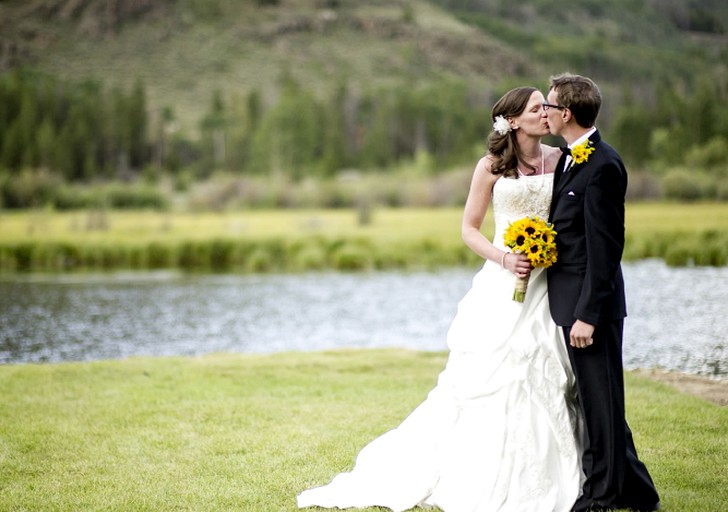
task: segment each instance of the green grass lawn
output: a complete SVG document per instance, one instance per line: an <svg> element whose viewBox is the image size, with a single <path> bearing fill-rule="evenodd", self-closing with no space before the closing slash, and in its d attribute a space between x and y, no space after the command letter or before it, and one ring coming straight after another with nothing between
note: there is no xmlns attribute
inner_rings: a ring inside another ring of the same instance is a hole
<svg viewBox="0 0 728 512"><path fill-rule="evenodd" d="M303 489L328 482L335 473L349 469L359 449L371 439L398 424L426 396L444 365L446 354L395 350L349 350L301 354L249 355L218 354L192 358L139 358L99 362L0 366L0 510L117 510L132 511L192 510L295 511L295 495ZM642 460L646 461L662 497L663 511L728 511L728 410L647 379L627 373L628 416Z"/></svg>

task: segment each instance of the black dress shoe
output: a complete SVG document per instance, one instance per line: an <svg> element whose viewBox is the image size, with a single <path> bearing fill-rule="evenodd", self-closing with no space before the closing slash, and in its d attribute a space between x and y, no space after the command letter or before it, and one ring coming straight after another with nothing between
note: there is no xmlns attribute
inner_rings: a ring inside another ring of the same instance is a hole
<svg viewBox="0 0 728 512"><path fill-rule="evenodd" d="M656 504L645 507L644 506L634 507L626 507L624 508L628 508L634 512L653 512L658 511L662 508L661 507L659 500Z"/></svg>
<svg viewBox="0 0 728 512"><path fill-rule="evenodd" d="M661 509L660 501L653 505L629 505L625 504L613 505L603 505L596 503L590 503L577 501L571 512L601 512L613 510L627 509L633 512L655 512Z"/></svg>
<svg viewBox="0 0 728 512"><path fill-rule="evenodd" d="M625 505L620 504L616 509L627 509L633 512L655 512L660 510L661 506L659 500L656 504L652 505L631 505L623 504Z"/></svg>
<svg viewBox="0 0 728 512"><path fill-rule="evenodd" d="M617 510L619 507L610 506L602 505L595 503L587 503L585 502L581 503L577 502L573 507L571 512L601 512L613 510Z"/></svg>

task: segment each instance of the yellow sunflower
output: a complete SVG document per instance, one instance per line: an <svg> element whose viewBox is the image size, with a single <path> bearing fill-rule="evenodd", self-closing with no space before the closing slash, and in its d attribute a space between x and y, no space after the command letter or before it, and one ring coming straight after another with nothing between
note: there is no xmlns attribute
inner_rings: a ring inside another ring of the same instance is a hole
<svg viewBox="0 0 728 512"><path fill-rule="evenodd" d="M533 231L528 229L532 227L530 218L523 218L511 224L504 235L504 244L517 252L524 252L532 235Z"/></svg>
<svg viewBox="0 0 728 512"><path fill-rule="evenodd" d="M504 244L514 250L514 252L520 252L526 254L535 266L542 266L543 263L550 262L553 258L552 256L544 257L551 249L555 250L554 238L556 233L550 224L537 217L525 217L510 224L504 235Z"/></svg>
<svg viewBox="0 0 728 512"><path fill-rule="evenodd" d="M555 241L556 232L551 224L537 217L525 217L510 224L504 234L504 245L511 248L515 252L522 253L527 256L533 267L549 267L556 261L557 253ZM524 301L528 283L528 276L524 278L517 278L513 296L513 300L519 302Z"/></svg>

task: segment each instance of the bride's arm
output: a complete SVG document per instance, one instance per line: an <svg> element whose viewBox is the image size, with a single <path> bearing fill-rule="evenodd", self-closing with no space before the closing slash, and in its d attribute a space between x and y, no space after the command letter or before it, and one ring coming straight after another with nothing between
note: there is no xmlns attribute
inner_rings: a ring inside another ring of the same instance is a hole
<svg viewBox="0 0 728 512"><path fill-rule="evenodd" d="M526 277L532 268L528 260L524 255L509 253L495 247L481 232L481 227L491 200L494 183L500 178L490 173L491 159L487 156L480 159L475 168L464 210L462 225L462 238L467 246L482 258L493 261L520 277Z"/></svg>
<svg viewBox="0 0 728 512"><path fill-rule="evenodd" d="M496 262L500 265L505 252L497 248L481 233L481 227L491 200L493 187L498 178L490 172L491 159L487 156L480 159L475 168L471 182L469 193L465 205L462 223L462 239L470 249L483 258Z"/></svg>

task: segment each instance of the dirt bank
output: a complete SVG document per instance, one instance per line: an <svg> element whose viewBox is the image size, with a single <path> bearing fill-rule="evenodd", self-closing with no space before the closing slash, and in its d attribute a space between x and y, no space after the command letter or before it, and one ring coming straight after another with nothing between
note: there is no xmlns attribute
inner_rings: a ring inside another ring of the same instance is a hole
<svg viewBox="0 0 728 512"><path fill-rule="evenodd" d="M653 369L646 370L635 370L633 373L653 379L660 382L666 383L683 392L694 395L723 406L728 406L728 380L716 380L708 377L678 372Z"/></svg>

